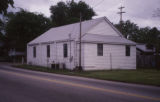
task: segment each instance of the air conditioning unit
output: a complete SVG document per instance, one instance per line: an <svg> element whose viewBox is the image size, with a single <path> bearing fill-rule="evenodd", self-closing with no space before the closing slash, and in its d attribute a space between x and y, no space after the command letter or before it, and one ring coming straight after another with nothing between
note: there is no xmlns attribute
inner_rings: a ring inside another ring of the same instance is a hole
<svg viewBox="0 0 160 102"><path fill-rule="evenodd" d="M60 69L66 69L65 63L60 63L59 66Z"/></svg>
<svg viewBox="0 0 160 102"><path fill-rule="evenodd" d="M32 64L31 60L30 62L28 62L29 65L33 65Z"/></svg>

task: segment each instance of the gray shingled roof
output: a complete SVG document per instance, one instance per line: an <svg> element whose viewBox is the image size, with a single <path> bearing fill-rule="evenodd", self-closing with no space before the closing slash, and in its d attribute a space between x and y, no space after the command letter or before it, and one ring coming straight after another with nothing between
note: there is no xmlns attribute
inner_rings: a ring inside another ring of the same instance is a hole
<svg viewBox="0 0 160 102"><path fill-rule="evenodd" d="M86 35L84 36L83 36L82 40L86 42L94 42L92 41L97 42L95 41L100 42L108 43L121 44L130 44L135 45L135 43L126 39L122 37L121 33L112 25L106 17L103 17L99 18L86 21L83 21L82 24L82 35ZM69 34L71 34L72 39L76 40L77 41L78 41L79 35L80 24L78 23L73 23L75 24L71 24L58 27L52 28L43 34L36 38L27 44L34 44L46 42L50 42L54 41L63 40L69 39ZM116 31L119 36L115 37L116 36L110 36L91 34L86 34L87 31L99 23L100 22L105 20L115 31Z"/></svg>
<svg viewBox="0 0 160 102"><path fill-rule="evenodd" d="M71 24L58 27L52 28L40 36L28 43L30 44L43 42L47 42L51 41L60 40L68 39L69 38L69 34L71 34L72 38L78 38L79 34L80 24L78 23L73 23L75 24ZM91 20L85 21L82 22L82 34L83 34L89 29L95 25L99 22L105 19L103 18L105 17L101 17L101 18Z"/></svg>
<svg viewBox="0 0 160 102"><path fill-rule="evenodd" d="M154 52L156 50L154 49L147 49L146 44L137 44L136 47L142 51L145 52Z"/></svg>
<svg viewBox="0 0 160 102"><path fill-rule="evenodd" d="M136 45L136 43L132 41L126 39L126 38L115 36L100 35L92 34L86 34L82 39L83 42L99 42L100 44L100 42L104 43L115 44L123 44Z"/></svg>

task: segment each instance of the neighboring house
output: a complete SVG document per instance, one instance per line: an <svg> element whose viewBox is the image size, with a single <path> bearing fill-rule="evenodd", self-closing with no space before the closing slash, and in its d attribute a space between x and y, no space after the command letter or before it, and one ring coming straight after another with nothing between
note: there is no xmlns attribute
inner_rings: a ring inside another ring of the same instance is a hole
<svg viewBox="0 0 160 102"><path fill-rule="evenodd" d="M138 42L136 46L137 50L137 55L154 55L155 51L155 48L150 48L146 46L148 45L144 44L138 44Z"/></svg>
<svg viewBox="0 0 160 102"><path fill-rule="evenodd" d="M15 49L10 49L8 55L11 56L25 56L25 53L20 51L16 51Z"/></svg>
<svg viewBox="0 0 160 102"><path fill-rule="evenodd" d="M81 49L82 56L81 63L82 61L82 66L83 70L98 70L119 69L136 69L136 43L133 42L124 38L120 32L112 25L106 17L101 17L103 18L99 18L82 22L82 51ZM30 64L34 65L50 67L54 64L59 64L64 66L68 69L72 70L77 66L79 65L79 41L80 27L80 23L73 23L75 24L71 24L58 27L52 28L40 36L33 40L27 44L27 63Z"/></svg>
<svg viewBox="0 0 160 102"><path fill-rule="evenodd" d="M149 47L151 48L147 47L147 44L141 44L137 43L136 47L137 51L137 67L140 68L152 68L156 66L155 63L156 65L156 60L155 62L156 57L155 54L156 56L155 51L155 47Z"/></svg>
<svg viewBox="0 0 160 102"><path fill-rule="evenodd" d="M16 51L15 48L11 48L13 49L10 49L8 53L9 57L11 57L11 60L14 62L20 62L24 63L25 53L26 52Z"/></svg>

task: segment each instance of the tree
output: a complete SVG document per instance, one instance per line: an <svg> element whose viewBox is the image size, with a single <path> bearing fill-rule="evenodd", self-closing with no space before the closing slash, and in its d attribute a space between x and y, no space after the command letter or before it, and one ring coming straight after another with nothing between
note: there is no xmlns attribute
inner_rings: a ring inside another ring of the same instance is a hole
<svg viewBox="0 0 160 102"><path fill-rule="evenodd" d="M0 14L6 14L7 13L7 9L9 6L9 5L13 7L14 1L12 0L1 0L0 3L1 1L0 6Z"/></svg>
<svg viewBox="0 0 160 102"><path fill-rule="evenodd" d="M146 43L147 44L149 40L149 34L150 28L148 27L144 27L146 28L140 28L137 33L135 37L137 39L132 41L134 41L138 43ZM133 39L133 38L132 37L132 39Z"/></svg>
<svg viewBox="0 0 160 102"><path fill-rule="evenodd" d="M16 48L16 50L23 51L27 50L26 49L26 45L29 41L33 40L33 39L46 31L51 27L51 23L50 19L49 19L45 17L41 14L37 14L33 13L23 10L19 11L21 12L14 13L16 14L10 18L9 19L9 20L6 27L6 35L10 43L10 47Z"/></svg>
<svg viewBox="0 0 160 102"><path fill-rule="evenodd" d="M155 48L156 57L155 61L156 59L156 65L157 69L159 67L158 63L159 65L159 60L160 44L160 31L156 28L155 27L151 29L152 28L147 27L143 28L139 28L136 24L133 23L128 20L124 22L122 22L122 27L121 29L121 24L117 24L115 25L121 32L124 36L124 37L129 39L138 43L142 43L146 44L148 48Z"/></svg>
<svg viewBox="0 0 160 102"><path fill-rule="evenodd" d="M51 15L52 22L56 25L54 26L59 26L72 23L77 22L78 22L80 17L80 12L82 15L82 20L88 20L92 18L95 14L95 13L91 7L84 2L82 1L80 1L77 3L73 1L69 2L66 2L68 3L62 2L58 2L57 5L52 6L50 7Z"/></svg>
<svg viewBox="0 0 160 102"><path fill-rule="evenodd" d="M6 47L6 39L7 41L5 34L4 36L4 32L5 28L4 30L5 26L5 22L1 19L0 20L0 42L2 45L0 47L1 47L0 50L0 56L4 56L7 55L7 51L4 50L8 49ZM7 14L7 9L9 6L9 5L13 7L14 2L12 1L14 0L1 0L0 3L0 15L3 16Z"/></svg>
<svg viewBox="0 0 160 102"><path fill-rule="evenodd" d="M0 36L2 33L2 29L3 31L4 24L1 20L0 18Z"/></svg>
<svg viewBox="0 0 160 102"><path fill-rule="evenodd" d="M125 38L129 39L138 43L144 43L148 44L151 38L154 39L149 35L151 28L147 27L143 28L141 28L134 23L128 20L124 22L123 20L122 25L120 24L115 24L116 28L120 30L118 31L122 31L121 32Z"/></svg>
<svg viewBox="0 0 160 102"><path fill-rule="evenodd" d="M57 5L53 6L50 7L51 14L51 18L53 23L54 24L58 26L60 26L66 24L67 24L67 22L68 14L67 14L69 10L68 9L67 5L63 2L58 2Z"/></svg>
<svg viewBox="0 0 160 102"><path fill-rule="evenodd" d="M156 57L155 55L156 59L156 68L159 68L160 67L159 64L160 66L159 62L159 58L160 46L160 31L158 31L158 29L154 27L155 28L152 28L149 32L149 44L153 46L154 46L155 50Z"/></svg>
<svg viewBox="0 0 160 102"><path fill-rule="evenodd" d="M119 28L119 32L120 30L121 32L124 36L126 38L134 41L138 40L136 38L138 30L139 30L139 27L135 24L129 20L128 20L124 22L123 20L121 25L120 23L115 25L118 30Z"/></svg>
<svg viewBox="0 0 160 102"><path fill-rule="evenodd" d="M95 16L95 13L91 7L84 2L83 1L79 1L78 3L71 1L73 2L70 2L68 3L69 7L69 12L68 12L70 19L76 18L75 19L77 18L77 21L79 21L80 15L81 12L82 16L82 20L87 20L92 19L93 16Z"/></svg>

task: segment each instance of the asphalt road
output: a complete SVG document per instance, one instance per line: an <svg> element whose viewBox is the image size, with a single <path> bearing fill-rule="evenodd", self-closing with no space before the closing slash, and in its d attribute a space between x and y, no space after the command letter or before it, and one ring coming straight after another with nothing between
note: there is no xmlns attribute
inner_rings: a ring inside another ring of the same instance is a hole
<svg viewBox="0 0 160 102"><path fill-rule="evenodd" d="M21 69L14 68L7 65L1 64L0 65L0 102L160 102L160 87L147 86L143 85L130 84L118 82L106 81L93 79L85 78L70 76L54 74L39 72Z"/></svg>

